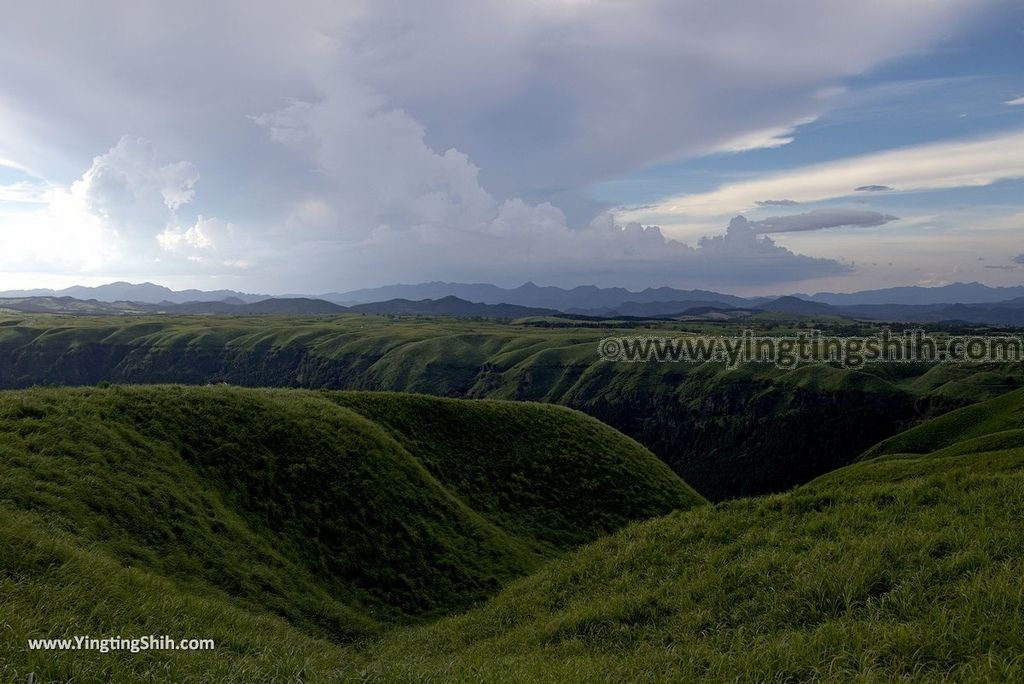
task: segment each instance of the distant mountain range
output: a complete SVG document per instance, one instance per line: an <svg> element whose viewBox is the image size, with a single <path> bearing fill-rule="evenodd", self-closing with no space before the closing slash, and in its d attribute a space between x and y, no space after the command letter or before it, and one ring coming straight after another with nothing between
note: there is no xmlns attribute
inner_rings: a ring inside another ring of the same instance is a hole
<svg viewBox="0 0 1024 684"><path fill-rule="evenodd" d="M449 315L465 317L514 318L533 316L546 316L560 314L558 310L501 303L493 304L472 302L453 296L446 296L436 300L428 299L416 301L401 298L372 303L354 305L347 309L352 312L383 314L416 315Z"/></svg>
<svg viewBox="0 0 1024 684"><path fill-rule="evenodd" d="M566 289L550 286L538 286L531 282L509 289L487 284L473 284L432 282L412 285L403 284L325 295L321 298L344 304L373 302L397 298L416 300L427 298L436 299L453 296L469 301L496 304L503 303L581 313L597 313L619 307L627 303L684 302L716 303L735 307L750 306L750 300L732 295L702 290L684 290L667 287L650 288L637 292L615 287L603 288L587 285Z"/></svg>
<svg viewBox="0 0 1024 684"><path fill-rule="evenodd" d="M850 293L817 293L811 296L795 295L801 298L839 306L887 304L920 305L949 304L976 304L1001 302L1024 296L1024 286L1004 287L992 287L976 282L970 283L954 283L946 286L934 287L911 286L862 291Z"/></svg>
<svg viewBox="0 0 1024 684"><path fill-rule="evenodd" d="M534 316L560 315L559 311L505 304L494 305L470 302L453 297L431 300L414 301L398 299L346 307L320 299L310 298L271 298L249 303L233 296L219 301L197 301L181 303L164 302L156 304L124 301L106 302L95 299L83 300L68 296L28 296L0 298L0 311L14 311L22 313L39 313L97 315L184 314L239 315L328 315L346 313L357 313L391 315L442 315L472 318L518 318Z"/></svg>
<svg viewBox="0 0 1024 684"><path fill-rule="evenodd" d="M687 301L671 300L669 301L637 302L633 301L616 306L593 309L569 309L566 313L594 316L663 317L670 317L691 311L695 309L733 309L750 308L749 303L737 304L733 302L726 303L720 300L691 300Z"/></svg>
<svg viewBox="0 0 1024 684"><path fill-rule="evenodd" d="M74 286L60 290L45 289L15 290L0 292L0 298L53 297L71 297L82 300L94 300L102 302L133 302L154 304L217 301L232 299L245 303L251 303L271 298L271 295L263 295L243 293L231 290L221 290L207 291L192 289L177 291L148 282L136 284L121 281L93 287L83 286Z"/></svg>
<svg viewBox="0 0 1024 684"><path fill-rule="evenodd" d="M918 322L923 323L948 322L960 322L976 324L1024 327L1024 297L1001 302L972 304L897 305L883 304L834 307L836 313L849 317L874 320Z"/></svg>
<svg viewBox="0 0 1024 684"><path fill-rule="evenodd" d="M800 299L796 297L784 297L776 300L759 304L761 310L813 316L831 316L898 323L962 323L983 325L1024 327L1024 297L993 303L957 304L866 304L850 306L838 306Z"/></svg>
<svg viewBox="0 0 1024 684"><path fill-rule="evenodd" d="M778 299L774 297L747 298L705 290L689 290L664 287L633 291L618 287L604 288L587 285L567 289L550 286L539 286L530 282L515 288L505 288L483 283L472 284L440 282L401 284L342 292L278 295L248 293L225 289L210 291L191 289L177 291L151 283L117 282L94 287L74 286L61 290L41 289L0 291L0 298L49 297L68 297L105 302L127 301L151 304L230 301L234 303L253 303L270 299L314 298L346 306L400 299L412 301L433 300L454 297L470 302L489 304L505 304L552 309L568 312L606 312L626 306L656 303L665 305L651 310L666 311L676 305L695 302L705 305L747 307ZM839 306L890 304L914 305L998 303L1024 296L1024 285L1012 287L992 287L974 282L934 287L911 286L843 293L793 294L795 298Z"/></svg>
<svg viewBox="0 0 1024 684"><path fill-rule="evenodd" d="M730 312L732 317L760 310L803 315L828 315L875 320L932 323L945 321L995 325L1024 326L1024 287L991 287L978 283L958 283L941 287L901 287L858 292L749 298L703 290L686 290L664 287L635 292L621 288L578 287L567 289L527 283L515 289L486 284L443 283L404 284L313 296L273 296L225 290L208 291L194 290L175 291L152 283L135 284L119 282L93 287L77 286L58 291L42 289L0 292L0 308L25 312L97 314L158 313L246 315L259 314L325 315L349 312L358 313L507 318L569 314L603 317L667 318Z"/></svg>

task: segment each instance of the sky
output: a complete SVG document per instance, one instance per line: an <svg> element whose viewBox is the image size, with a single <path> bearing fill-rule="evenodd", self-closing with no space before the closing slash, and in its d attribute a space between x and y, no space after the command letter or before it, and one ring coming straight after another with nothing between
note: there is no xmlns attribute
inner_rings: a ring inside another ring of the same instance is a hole
<svg viewBox="0 0 1024 684"><path fill-rule="evenodd" d="M997 286L1024 284L1024 4L1016 0L524 0L217 2L0 2L0 288L57 287L119 280L270 293L318 293L433 280L519 284L698 287L741 294L834 291L978 281Z"/></svg>

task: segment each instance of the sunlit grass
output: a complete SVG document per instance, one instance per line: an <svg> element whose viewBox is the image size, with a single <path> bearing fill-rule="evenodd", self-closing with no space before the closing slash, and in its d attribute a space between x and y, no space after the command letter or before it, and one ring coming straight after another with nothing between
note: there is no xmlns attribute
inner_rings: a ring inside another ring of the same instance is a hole
<svg viewBox="0 0 1024 684"><path fill-rule="evenodd" d="M561 407L497 402L464 402L420 396L165 386L113 387L102 389L42 389L0 393L0 622L4 627L1 679L31 671L44 679L113 677L115 673L200 680L206 670L240 678L297 676L309 664L337 661L338 645L367 638L397 624L419 622L468 607L564 551L637 520L700 504L702 500L648 451L595 420ZM214 637L221 645L216 654L128 655L27 652L27 638L77 635Z"/></svg>

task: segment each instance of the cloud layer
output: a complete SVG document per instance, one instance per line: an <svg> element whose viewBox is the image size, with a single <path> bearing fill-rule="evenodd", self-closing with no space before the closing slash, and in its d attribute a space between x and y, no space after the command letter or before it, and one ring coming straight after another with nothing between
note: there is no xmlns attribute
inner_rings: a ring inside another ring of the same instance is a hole
<svg viewBox="0 0 1024 684"><path fill-rule="evenodd" d="M635 2L334 2L306 0L253 10L249 2L181 6L104 3L16 4L0 26L0 157L32 178L0 187L0 203L36 201L38 208L0 206L4 250L0 269L56 268L102 272L218 276L243 274L252 289L324 290L429 278L629 284L774 283L849 271L848 264L800 255L756 234L844 226L822 216L759 227L737 223L723 234L690 246L667 238L652 220L625 215L613 221L586 192L591 184L660 162L697 155L782 146L829 107L824 94L845 78L932 43L984 4L967 0L866 0L858 3L797 0L781 3L639 0ZM841 165L739 184L661 204L651 214L729 215L760 202L779 204L840 196L869 179L909 189L998 178L1021 168L998 144L1021 142L1016 138L881 158L883 174ZM940 152L950 154L952 171L941 177L929 165Z"/></svg>
<svg viewBox="0 0 1024 684"><path fill-rule="evenodd" d="M774 233L813 231L831 228L846 227L877 227L898 219L898 217L873 211L837 208L817 209L804 213L771 217L749 223L755 232L763 234Z"/></svg>
<svg viewBox="0 0 1024 684"><path fill-rule="evenodd" d="M761 200L755 201L755 204L760 207L785 206L794 206L799 204L799 202L787 199L782 199L778 200Z"/></svg>

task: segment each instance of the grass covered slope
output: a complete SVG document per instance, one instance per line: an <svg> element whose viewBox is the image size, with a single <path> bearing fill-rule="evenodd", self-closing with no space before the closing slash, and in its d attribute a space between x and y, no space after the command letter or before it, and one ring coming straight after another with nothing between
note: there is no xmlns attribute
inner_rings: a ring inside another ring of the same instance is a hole
<svg viewBox="0 0 1024 684"><path fill-rule="evenodd" d="M722 503L637 524L553 562L469 613L388 635L347 670L372 681L560 682L565 681L1019 681L1024 678L1024 596L1019 578L1024 574L1024 448L970 454L913 456L858 462L786 494Z"/></svg>
<svg viewBox="0 0 1024 684"><path fill-rule="evenodd" d="M925 454L942 450L954 450L958 453L971 453L1016 447L1024 447L1024 390L1017 390L984 402L956 410L928 421L882 442L864 454L864 458L901 454Z"/></svg>
<svg viewBox="0 0 1024 684"><path fill-rule="evenodd" d="M630 439L595 420L568 408L519 402L438 400L410 394L337 392L327 395L334 401L380 424L433 475L468 505L509 534L537 540L560 550L577 545L621 528L625 520L647 519L661 514L668 508L685 509L702 500L659 461L652 462L650 453Z"/></svg>
<svg viewBox="0 0 1024 684"><path fill-rule="evenodd" d="M442 615L480 600L567 548L632 521L703 502L647 450L595 420L565 408L488 401L472 402L417 396L167 386L101 389L42 389L0 393L0 619L6 631L0 657L0 679L29 669L44 679L97 674L89 655L24 652L28 637L220 634L236 647L217 654L242 669L253 658L262 672L282 672L323 646L377 633L384 625ZM188 655L128 657L129 664L210 662ZM271 665L278 631L292 654ZM419 432L432 416L444 416L443 429ZM241 631L233 637L227 627L237 622Z"/></svg>
<svg viewBox="0 0 1024 684"><path fill-rule="evenodd" d="M1021 398L1012 394L932 421L904 434L897 457L865 459L784 494L705 505L637 444L575 411L538 405L444 400L410 395L159 387L0 392L0 672L0 680L52 680L538 682L589 681L1016 681L1024 678L1024 535L1024 448L1005 448L1005 436L1015 431ZM49 653L24 650L28 637L71 635L213 637L219 649L203 653ZM568 553L558 551L639 517L673 507L677 512L628 526ZM530 571L481 604L474 602L506 580Z"/></svg>

